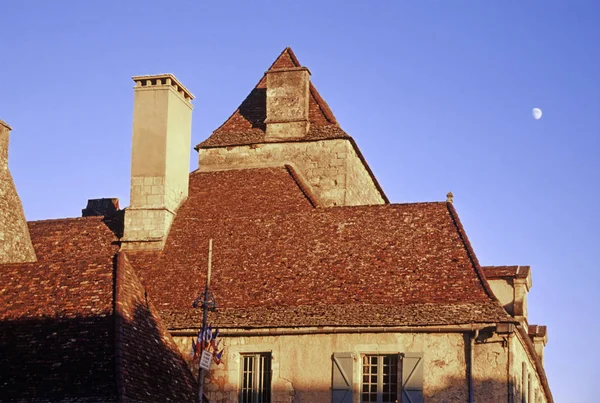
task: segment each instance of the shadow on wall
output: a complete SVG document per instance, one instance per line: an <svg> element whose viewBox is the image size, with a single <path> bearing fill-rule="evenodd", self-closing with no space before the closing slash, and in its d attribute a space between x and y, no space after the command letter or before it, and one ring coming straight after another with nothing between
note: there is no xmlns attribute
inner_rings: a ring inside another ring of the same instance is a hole
<svg viewBox="0 0 600 403"><path fill-rule="evenodd" d="M190 374L182 357L165 341L157 323L146 306L136 303L131 320L122 322L122 372L116 371L115 319L113 315L54 319L48 318L0 321L0 401L47 401L108 402L118 400L117 385L120 372L125 392L124 398L131 401L146 402L185 401L194 403L197 386Z"/></svg>

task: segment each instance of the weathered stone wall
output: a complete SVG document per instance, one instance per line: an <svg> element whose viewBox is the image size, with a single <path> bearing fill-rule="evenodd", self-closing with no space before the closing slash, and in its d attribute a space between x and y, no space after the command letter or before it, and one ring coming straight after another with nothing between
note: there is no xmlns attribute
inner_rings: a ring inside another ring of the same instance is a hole
<svg viewBox="0 0 600 403"><path fill-rule="evenodd" d="M424 378L423 383L425 402L468 401L468 374L467 369L469 337L462 333L388 333L370 334L329 334L241 337L230 337L223 340L225 351L224 363L218 366L214 364L207 385L208 394L213 402L237 402L240 377L240 354L251 352L271 352L273 376L272 381L273 402L331 402L332 354L338 352L350 352L354 354L353 378L354 402L358 403L362 377L361 354L392 354L400 352L409 353L414 352L423 353L424 365ZM506 401L507 385L507 370L506 363L508 349L500 343L476 345L474 363L475 401ZM189 354L192 337L175 337L176 342L184 354Z"/></svg>
<svg viewBox="0 0 600 403"><path fill-rule="evenodd" d="M6 123L0 120L0 264L7 263L15 263L36 261L36 256L31 241L21 202L8 167L8 152L10 128Z"/></svg>
<svg viewBox="0 0 600 403"><path fill-rule="evenodd" d="M237 402L240 382L240 358L242 353L270 352L272 356L272 402L331 402L332 353L352 352L354 356L353 377L354 402L358 403L362 377L360 355L365 354L423 353L424 363L423 391L426 402L468 401L468 369L470 341L469 333L391 333L292 335L241 337L226 337L221 344L225 346L224 362L220 365L213 364L207 384L207 391L212 401L220 403ZM527 402L543 403L547 401L533 362L517 333L510 336L495 334L481 342L474 344L472 376L475 402L522 402L522 393L527 393ZM173 338L185 357L189 354L192 337ZM524 372L527 388L523 383Z"/></svg>
<svg viewBox="0 0 600 403"><path fill-rule="evenodd" d="M484 343L474 343L473 365L474 402L507 402L508 386L507 380L508 346L504 343L504 339L498 336L494 336L486 339Z"/></svg>
<svg viewBox="0 0 600 403"><path fill-rule="evenodd" d="M523 341L517 333L510 339L511 369L510 379L512 379L513 391L513 403L525 402L532 403L547 403L540 379L535 368L535 365L529 354Z"/></svg>
<svg viewBox="0 0 600 403"><path fill-rule="evenodd" d="M242 146L199 149L199 171L211 171L227 169L236 169L280 165L287 163L293 164L307 180L320 204L324 206L339 206L377 204L383 204L384 200L349 140L340 139L307 142L270 143Z"/></svg>

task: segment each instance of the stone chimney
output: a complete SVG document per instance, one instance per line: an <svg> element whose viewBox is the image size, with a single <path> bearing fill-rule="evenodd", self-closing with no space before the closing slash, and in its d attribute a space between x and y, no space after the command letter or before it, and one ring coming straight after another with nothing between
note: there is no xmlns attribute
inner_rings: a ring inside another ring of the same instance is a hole
<svg viewBox="0 0 600 403"><path fill-rule="evenodd" d="M271 139L301 138L307 134L309 127L309 99L310 71L305 67L294 67L296 68L273 69L266 72L267 79L266 102L266 138Z"/></svg>
<svg viewBox="0 0 600 403"><path fill-rule="evenodd" d="M28 229L21 201L18 195L8 167L8 154L9 138L11 127L0 119L0 264L15 263L33 262L37 260Z"/></svg>
<svg viewBox="0 0 600 403"><path fill-rule="evenodd" d="M125 222L122 248L126 250L158 250L162 248L177 209L188 194L190 148L191 142L192 94L171 74L132 77L135 82L132 145L130 205L125 211Z"/></svg>

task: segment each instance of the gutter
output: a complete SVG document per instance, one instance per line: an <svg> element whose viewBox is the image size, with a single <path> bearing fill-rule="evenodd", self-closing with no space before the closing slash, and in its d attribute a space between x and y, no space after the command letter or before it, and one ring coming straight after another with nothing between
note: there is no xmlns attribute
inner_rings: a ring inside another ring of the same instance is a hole
<svg viewBox="0 0 600 403"><path fill-rule="evenodd" d="M468 333L475 332L478 334L479 330L496 325L494 323L487 326L473 327L459 327L455 326L451 327L359 327L347 328L343 327L321 328L301 328L265 329L247 329L243 330L231 329L218 329L221 336L236 337L276 336L293 335L328 334L344 334L383 333ZM196 336L198 331L193 329L182 329L178 330L170 330L171 336Z"/></svg>

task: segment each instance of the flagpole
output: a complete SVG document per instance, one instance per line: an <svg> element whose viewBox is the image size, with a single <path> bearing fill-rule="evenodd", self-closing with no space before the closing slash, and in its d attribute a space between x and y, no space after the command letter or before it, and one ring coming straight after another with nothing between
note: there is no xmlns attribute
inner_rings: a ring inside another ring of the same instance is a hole
<svg viewBox="0 0 600 403"><path fill-rule="evenodd" d="M206 284L203 297L203 301L202 308L203 312L202 329L201 333L202 337L206 337L204 335L207 325L208 305L209 289L210 285L212 264L212 239L209 240L208 261L208 268ZM202 403L204 385L206 370L200 367L198 377L198 403Z"/></svg>

